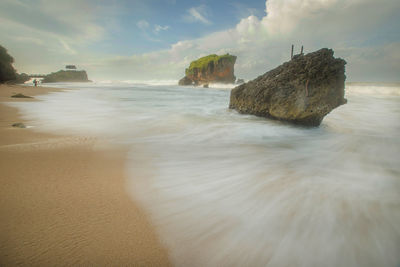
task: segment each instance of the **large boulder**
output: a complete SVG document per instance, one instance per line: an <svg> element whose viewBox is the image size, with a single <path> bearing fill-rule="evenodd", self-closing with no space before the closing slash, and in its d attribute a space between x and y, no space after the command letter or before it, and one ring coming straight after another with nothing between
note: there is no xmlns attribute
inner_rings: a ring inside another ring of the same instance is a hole
<svg viewBox="0 0 400 267"><path fill-rule="evenodd" d="M179 85L189 85L189 81L197 85L207 84L215 82L220 83L234 83L236 79L234 72L234 66L237 57L233 55L227 54L221 56L213 54L203 57L191 62L190 66L185 70L185 77L179 81Z"/></svg>
<svg viewBox="0 0 400 267"><path fill-rule="evenodd" d="M325 115L335 108L347 102L344 96L345 68L346 62L342 59L333 57L334 52L330 49L324 48L315 52L304 55L302 54L294 56L292 60L283 64L251 81L234 88L231 92L229 108L236 110L241 113L249 114L281 120L307 126L319 126Z"/></svg>

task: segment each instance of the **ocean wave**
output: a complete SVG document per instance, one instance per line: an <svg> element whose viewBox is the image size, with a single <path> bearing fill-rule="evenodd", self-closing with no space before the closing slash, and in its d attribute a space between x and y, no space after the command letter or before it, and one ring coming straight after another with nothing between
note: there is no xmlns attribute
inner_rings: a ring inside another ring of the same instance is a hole
<svg viewBox="0 0 400 267"><path fill-rule="evenodd" d="M398 156L400 145L399 99L395 93L398 87L347 84L348 103L331 112L324 120L319 128L306 129L248 115L244 116L229 110L229 90L215 90L198 87L164 86L139 85L136 80L114 83L86 83L87 88L37 97L44 101L24 102L12 102L13 106L20 107L26 119L33 122L34 129L105 136L125 145L130 152L126 168L129 176L127 189L149 214L169 252L174 265L181 266L398 266L400 243L400 164Z"/></svg>
<svg viewBox="0 0 400 267"><path fill-rule="evenodd" d="M156 79L152 80L95 80L94 82L97 84L117 85L123 84L134 85L151 85L155 86L160 85L158 86L167 85L176 85L178 84L178 80L173 79L163 80L159 80Z"/></svg>
<svg viewBox="0 0 400 267"><path fill-rule="evenodd" d="M358 83L349 83L351 84L346 84L346 94L354 94L371 95L380 96L378 95L396 96L400 96L400 84L378 84Z"/></svg>

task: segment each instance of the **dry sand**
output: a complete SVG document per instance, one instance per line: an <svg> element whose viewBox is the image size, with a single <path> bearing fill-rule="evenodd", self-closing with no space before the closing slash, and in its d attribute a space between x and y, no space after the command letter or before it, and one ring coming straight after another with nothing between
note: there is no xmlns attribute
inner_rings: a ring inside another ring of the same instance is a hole
<svg viewBox="0 0 400 267"><path fill-rule="evenodd" d="M125 182L124 171L125 151L120 148L99 146L104 141L90 137L74 137L39 133L28 129L15 128L10 125L16 122L24 122L19 116L17 109L4 105L3 102L14 101L36 101L32 99L15 99L10 97L14 92L32 96L49 92L58 89L0 85L0 266L52 266L69 265L92 266L169 266L168 256L143 210L133 203L124 189Z"/></svg>

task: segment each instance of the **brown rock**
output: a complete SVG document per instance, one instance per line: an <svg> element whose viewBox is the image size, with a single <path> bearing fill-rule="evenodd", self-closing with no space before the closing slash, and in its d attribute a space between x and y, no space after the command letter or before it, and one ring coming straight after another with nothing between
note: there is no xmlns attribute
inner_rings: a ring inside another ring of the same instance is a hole
<svg viewBox="0 0 400 267"><path fill-rule="evenodd" d="M178 84L182 86L188 85L192 85L193 83L193 81L187 77L186 76L184 77L181 79L180 79Z"/></svg>
<svg viewBox="0 0 400 267"><path fill-rule="evenodd" d="M17 98L32 98L34 97L24 95L24 94L19 93L14 95L13 95L10 97Z"/></svg>
<svg viewBox="0 0 400 267"><path fill-rule="evenodd" d="M21 128L26 128L26 127L23 123L19 122L17 123L12 124L12 127Z"/></svg>
<svg viewBox="0 0 400 267"><path fill-rule="evenodd" d="M185 72L186 76L179 81L179 85L189 85L189 80L196 85L200 85L212 83L234 83L236 79L234 72L234 66L237 56L227 54L219 56L214 54L204 57L200 58L192 62Z"/></svg>

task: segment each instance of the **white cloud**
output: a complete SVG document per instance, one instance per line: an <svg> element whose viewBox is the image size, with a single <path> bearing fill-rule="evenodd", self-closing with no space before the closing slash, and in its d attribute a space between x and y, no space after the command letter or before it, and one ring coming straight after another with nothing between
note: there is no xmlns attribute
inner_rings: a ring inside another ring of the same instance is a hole
<svg viewBox="0 0 400 267"><path fill-rule="evenodd" d="M30 44L34 44L39 46L44 45L44 42L40 38L27 36L23 36L10 34L9 37L12 40L20 43L24 43L28 45ZM1 23L1 19L0 21Z"/></svg>
<svg viewBox="0 0 400 267"><path fill-rule="evenodd" d="M141 20L136 23L136 24L138 28L142 30L147 30L145 29L149 28L150 25L149 24L146 20Z"/></svg>
<svg viewBox="0 0 400 267"><path fill-rule="evenodd" d="M237 2L233 2L229 4L235 9L233 11L237 18L240 19L245 18L249 16L258 16L260 17L265 15L265 10L261 10L256 8L247 7L249 6L245 3Z"/></svg>
<svg viewBox="0 0 400 267"><path fill-rule="evenodd" d="M193 7L187 10L187 14L183 15L185 16L183 17L186 22L199 22L207 25L211 25L213 23L208 19L207 18L208 14L206 6L202 5L201 6L195 7Z"/></svg>
<svg viewBox="0 0 400 267"><path fill-rule="evenodd" d="M150 23L149 23L145 20L141 20L136 23L136 24L138 28L142 30L142 35L146 40L154 42L162 42L162 40L155 38L152 36L150 28ZM153 32L154 34L158 34L160 30L165 30L169 29L169 26L165 26L155 25L154 28Z"/></svg>
<svg viewBox="0 0 400 267"><path fill-rule="evenodd" d="M118 10L106 2L96 3L90 0L84 2L77 0L64 1L44 0L32 0L28 1L18 0L2 0L0 3L0 35L3 36L2 41L2 45L6 46L11 54L15 56L15 62L14 66L19 70L25 72L34 72L47 73L63 66L65 61L78 61L86 56L81 54L87 46L104 39L107 33L107 27L101 24L102 21L112 22L112 18Z"/></svg>
<svg viewBox="0 0 400 267"><path fill-rule="evenodd" d="M400 7L400 2L396 0L384 0L385 4L371 0L355 0L351 2L343 0L267 0L266 5L266 15L260 19L254 16L250 16L241 20L234 28L218 32L193 40L181 41L164 50L130 57L115 59L111 58L102 63L105 68L108 64L120 69L119 73L133 78L152 79L158 78L162 79L181 78L184 74L184 70L193 59L212 53L230 53L238 56L235 71L237 77L250 79L262 74L289 59L291 44L295 44L296 52L303 44L307 53L323 47L333 48L336 56L343 57L348 63L346 67L348 80L399 80L400 66L399 60L400 42L390 42L383 39L376 43L373 36L391 26L388 20L395 18L399 24L397 13ZM124 66L119 68L121 61L125 62ZM123 70L130 69L129 73Z"/></svg>
<svg viewBox="0 0 400 267"><path fill-rule="evenodd" d="M30 2L12 1L8 0L0 4L0 16L6 24L17 25L25 28L32 32L43 34L56 39L61 38L75 40L75 42L84 43L100 40L104 37L105 29L96 22L97 18L94 12L87 12L93 7L87 3L82 4L79 0L61 1L39 0ZM99 10L101 9L99 5Z"/></svg>
<svg viewBox="0 0 400 267"><path fill-rule="evenodd" d="M61 39L59 39L59 41L64 48L67 53L73 55L77 54L77 52L73 49L72 49L68 43Z"/></svg>
<svg viewBox="0 0 400 267"><path fill-rule="evenodd" d="M171 28L167 25L165 26L157 25L157 23L154 27L154 31L156 34L160 32L161 31L165 31Z"/></svg>
<svg viewBox="0 0 400 267"><path fill-rule="evenodd" d="M296 52L302 44L306 53L324 47L333 48L336 56L344 58L348 62L346 68L348 80L399 80L400 66L400 31L398 27L400 20L398 13L400 9L400 0L351 0L267 0L265 14L262 18L251 15L239 21L236 26L230 29L213 33L197 39L180 41L172 45L169 49L130 56L106 55L86 50L88 45L106 38L108 21L113 20L111 15L116 12L105 6L99 10L99 5L90 5L91 0L83 2L76 0L67 1L37 0L28 1L16 0L2 0L0 4L0 34L4 37L2 43L16 59L16 67L22 66L21 60L26 60L21 71L28 72L45 72L54 71L54 66L61 66L67 61L86 67L93 79L180 79L184 74L184 70L193 59L212 53L230 53L238 56L235 71L237 77L249 79L254 78L289 59L291 44L295 44ZM187 10L184 21L211 24L206 5ZM143 37L155 41L160 41L149 36L149 30L153 34L170 29L163 25L150 25L146 20L136 25L143 30ZM100 25L99 21L106 22Z"/></svg>

